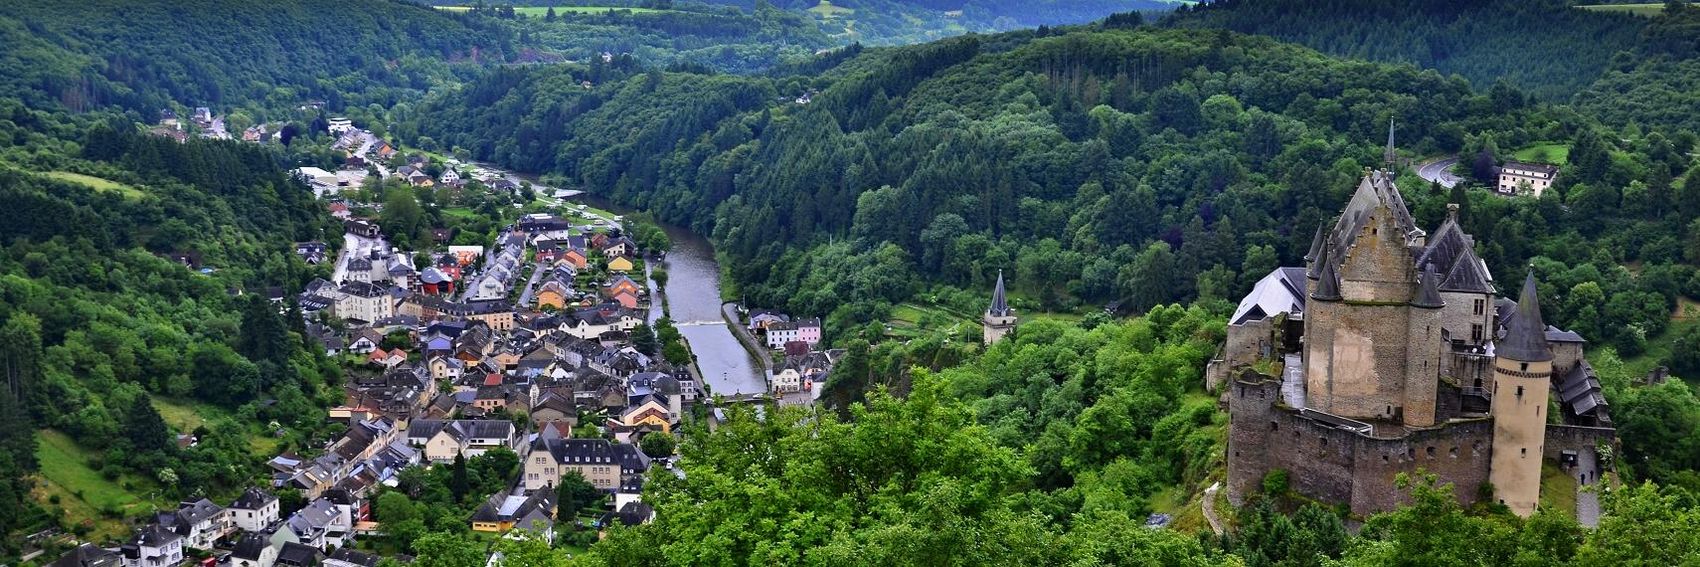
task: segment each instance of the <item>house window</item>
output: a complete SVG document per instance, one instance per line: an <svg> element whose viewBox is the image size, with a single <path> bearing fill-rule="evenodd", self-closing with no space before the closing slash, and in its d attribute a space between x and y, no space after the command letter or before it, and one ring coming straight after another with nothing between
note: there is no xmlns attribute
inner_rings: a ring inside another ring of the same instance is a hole
<svg viewBox="0 0 1700 567"><path fill-rule="evenodd" d="M1485 300L1481 299L1475 299L1473 305L1473 313L1476 315L1483 315L1485 312Z"/></svg>
<svg viewBox="0 0 1700 567"><path fill-rule="evenodd" d="M1482 324L1472 324L1471 335L1473 342L1482 342L1484 338L1484 329Z"/></svg>

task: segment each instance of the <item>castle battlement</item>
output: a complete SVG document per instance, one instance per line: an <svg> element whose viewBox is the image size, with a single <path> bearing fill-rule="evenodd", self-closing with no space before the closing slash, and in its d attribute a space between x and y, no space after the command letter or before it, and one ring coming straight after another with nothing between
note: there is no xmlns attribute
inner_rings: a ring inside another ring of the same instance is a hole
<svg viewBox="0 0 1700 567"><path fill-rule="evenodd" d="M1233 375L1224 392L1230 413L1228 494L1237 505L1258 490L1266 474L1285 469L1293 489L1313 499L1348 504L1355 514L1365 515L1397 507L1404 495L1392 485L1397 474L1424 471L1456 486L1455 494L1465 504L1489 496L1521 515L1532 514L1539 498L1542 463L1551 461L1570 468L1580 481L1599 472L1598 446L1616 440L1605 400L1582 351L1582 338L1542 322L1532 272L1524 281L1517 300L1498 298L1491 273L1474 251L1474 239L1459 226L1455 207L1432 236L1417 228L1389 172L1368 172L1334 224L1318 228L1304 267L1279 268L1260 281L1229 322L1228 341L1212 372ZM1278 364L1280 377L1257 373L1268 361ZM1562 415L1548 416L1549 398L1558 401Z"/></svg>

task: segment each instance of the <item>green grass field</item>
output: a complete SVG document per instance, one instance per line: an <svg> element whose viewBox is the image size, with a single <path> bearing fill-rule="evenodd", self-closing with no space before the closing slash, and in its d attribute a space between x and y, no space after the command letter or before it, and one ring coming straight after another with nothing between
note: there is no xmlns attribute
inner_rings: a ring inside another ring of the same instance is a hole
<svg viewBox="0 0 1700 567"><path fill-rule="evenodd" d="M1642 4L1617 4L1585 5L1575 6L1581 9L1602 12L1614 12L1627 13L1639 16L1650 17L1659 15L1664 10L1664 3L1644 3Z"/></svg>
<svg viewBox="0 0 1700 567"><path fill-rule="evenodd" d="M132 186L98 177L65 171L42 172L44 176L63 181L85 185L98 191L107 192L118 192L127 197L139 197L143 195L142 191Z"/></svg>
<svg viewBox="0 0 1700 567"><path fill-rule="evenodd" d="M192 400L170 399L155 395L151 401L164 420L173 430L188 433L206 424L209 419L226 418L230 416L228 411L217 406ZM263 459L268 459L277 455L279 442L276 438L262 434L250 434L248 438L248 444L253 454Z"/></svg>
<svg viewBox="0 0 1700 567"><path fill-rule="evenodd" d="M1577 495L1578 483L1575 478L1555 465L1548 463L1542 466L1540 498L1540 506L1555 512L1564 514L1571 517L1575 517L1577 505Z"/></svg>
<svg viewBox="0 0 1700 567"><path fill-rule="evenodd" d="M40 504L50 510L56 507L63 510L64 518L72 525L87 523L93 528L88 538L96 541L124 536L128 529L121 518L138 516L150 511L168 506L170 502L156 498L150 501L145 496L156 489L152 480L123 475L118 481L108 480L89 464L97 455L81 447L66 434L53 430L38 431L37 457L40 463L40 480L34 494ZM55 495L59 501L56 505L50 502ZM126 490L123 483L127 483L133 488Z"/></svg>
<svg viewBox="0 0 1700 567"><path fill-rule="evenodd" d="M817 5L806 10L824 19L831 19L850 16L854 14L855 10L834 5L828 0L821 0Z"/></svg>
<svg viewBox="0 0 1700 567"><path fill-rule="evenodd" d="M628 11L634 13L656 13L673 11L659 9L617 6L557 6L553 8L557 14L576 13L603 13L611 10L618 11ZM522 6L514 8L516 14L528 17L535 17L540 18L545 16L549 8L541 6ZM437 9L454 12L461 12L471 10L469 6L433 6Z"/></svg>
<svg viewBox="0 0 1700 567"><path fill-rule="evenodd" d="M1570 148L1568 144L1560 143L1542 142L1517 150L1512 154L1516 160L1561 165L1566 165Z"/></svg>

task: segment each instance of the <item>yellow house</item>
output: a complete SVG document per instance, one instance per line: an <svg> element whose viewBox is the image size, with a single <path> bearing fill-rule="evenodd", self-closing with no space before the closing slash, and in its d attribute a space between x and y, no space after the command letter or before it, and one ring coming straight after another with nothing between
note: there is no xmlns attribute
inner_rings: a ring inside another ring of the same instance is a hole
<svg viewBox="0 0 1700 567"><path fill-rule="evenodd" d="M634 262L622 256L613 258L607 262L607 267L609 271L616 272L628 272L634 269Z"/></svg>
<svg viewBox="0 0 1700 567"><path fill-rule="evenodd" d="M542 285L536 296L537 306L540 308L547 306L557 309L562 309L565 305L569 295L565 286L558 281L554 280L550 280Z"/></svg>

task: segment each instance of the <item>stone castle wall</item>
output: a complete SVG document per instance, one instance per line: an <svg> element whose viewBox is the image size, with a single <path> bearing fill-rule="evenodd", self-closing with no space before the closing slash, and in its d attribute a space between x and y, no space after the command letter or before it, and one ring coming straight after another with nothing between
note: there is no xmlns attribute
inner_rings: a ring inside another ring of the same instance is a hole
<svg viewBox="0 0 1700 567"><path fill-rule="evenodd" d="M1428 472L1455 486L1454 493L1462 504L1474 503L1480 487L1487 482L1492 440L1492 422L1485 419L1453 423L1436 428L1416 430L1400 438L1376 438L1322 424L1299 414L1297 410L1277 406L1279 382L1245 374L1229 384L1230 425L1228 445L1228 496L1238 506L1260 489L1263 478L1272 470L1287 470L1291 489L1321 501L1348 503L1354 515L1363 516L1392 509L1407 500L1405 493L1394 486L1398 473Z"/></svg>

